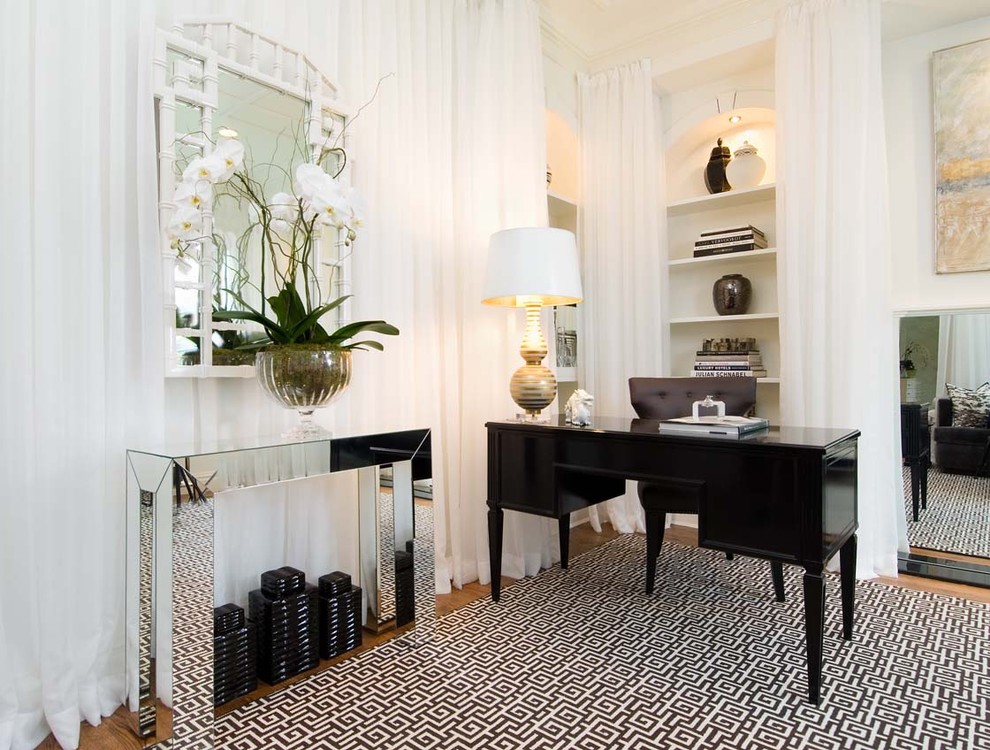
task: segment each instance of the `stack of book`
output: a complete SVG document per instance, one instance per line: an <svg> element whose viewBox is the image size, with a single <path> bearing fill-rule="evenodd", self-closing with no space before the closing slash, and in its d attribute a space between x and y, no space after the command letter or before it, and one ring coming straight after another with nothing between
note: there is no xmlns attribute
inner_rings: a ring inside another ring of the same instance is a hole
<svg viewBox="0 0 990 750"><path fill-rule="evenodd" d="M702 351L697 351L693 371L693 375L697 377L735 377L739 376L758 377L767 377L767 371L763 365L761 352L754 350L749 352L741 353Z"/></svg>
<svg viewBox="0 0 990 750"><path fill-rule="evenodd" d="M767 239L763 231L751 225L702 232L695 244L694 257L700 257L764 249L768 247Z"/></svg>

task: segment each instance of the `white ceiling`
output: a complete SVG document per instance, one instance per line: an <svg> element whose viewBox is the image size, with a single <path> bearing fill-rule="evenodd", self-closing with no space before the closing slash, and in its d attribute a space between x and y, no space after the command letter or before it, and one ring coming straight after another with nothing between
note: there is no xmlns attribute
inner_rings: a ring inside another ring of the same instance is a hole
<svg viewBox="0 0 990 750"><path fill-rule="evenodd" d="M591 70L645 56L661 61L665 54L706 43L716 38L731 39L735 29L741 34L761 24L764 30L768 30L779 0L540 0L542 16L545 25L585 61ZM990 15L990 0L885 0L883 4L884 38L893 39Z"/></svg>

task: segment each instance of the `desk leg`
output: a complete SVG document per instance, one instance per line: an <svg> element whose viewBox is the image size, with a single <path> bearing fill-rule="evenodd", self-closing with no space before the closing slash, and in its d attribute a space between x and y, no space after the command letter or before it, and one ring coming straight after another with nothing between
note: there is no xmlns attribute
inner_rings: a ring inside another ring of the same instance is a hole
<svg viewBox="0 0 990 750"><path fill-rule="evenodd" d="M785 602L785 593L784 584L782 563L778 561L771 561L771 573L776 602Z"/></svg>
<svg viewBox="0 0 990 750"><path fill-rule="evenodd" d="M917 461L912 461L910 468L913 518L916 523L918 520L920 484L920 467Z"/></svg>
<svg viewBox="0 0 990 750"><path fill-rule="evenodd" d="M808 673L808 702L817 706L820 702L822 670L825 583L821 568L816 570L806 567L803 579L805 606L805 620Z"/></svg>
<svg viewBox="0 0 990 750"><path fill-rule="evenodd" d="M559 540L560 560L561 568L566 570L568 568L569 554L569 542L570 514L565 514L558 520L559 528Z"/></svg>
<svg viewBox="0 0 990 750"><path fill-rule="evenodd" d="M854 533L840 549L840 568L843 623L843 639L849 641L853 636L857 547L857 538Z"/></svg>
<svg viewBox="0 0 990 750"><path fill-rule="evenodd" d="M491 593L493 601L498 602L500 597L501 558L502 548L503 520L503 510L490 504L488 514L489 543L490 551Z"/></svg>

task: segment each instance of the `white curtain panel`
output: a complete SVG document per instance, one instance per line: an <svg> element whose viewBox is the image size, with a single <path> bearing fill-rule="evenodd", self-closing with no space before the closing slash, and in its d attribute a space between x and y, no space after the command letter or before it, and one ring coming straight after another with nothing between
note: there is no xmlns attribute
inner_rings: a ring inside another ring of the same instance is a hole
<svg viewBox="0 0 990 750"><path fill-rule="evenodd" d="M373 100L352 123L354 179L370 205L367 244L354 252L355 316L385 317L402 331L376 358L380 366L356 376L351 388L351 425L358 430L398 423L428 424L432 429L437 584L439 592L475 580L490 582L487 535L487 449L485 421L510 417L517 409L508 394L509 377L522 362L517 353L524 323L521 311L485 307L480 303L489 235L503 228L546 225L544 101L538 10L533 0L425 0L416 4L394 0L341 1L340 69L343 86L357 105ZM506 512L502 574L515 577L533 574L557 560L555 523Z"/></svg>
<svg viewBox="0 0 990 750"><path fill-rule="evenodd" d="M629 401L628 378L635 376L660 376L664 370L663 298L666 287L666 257L663 165L659 139L662 127L652 88L651 61L643 60L589 76L579 74L580 123L580 173L579 240L585 301L578 307L581 343L579 350L579 382L595 397L594 414L624 417L636 416ZM644 531L643 513L633 483L629 482L625 496L607 502L608 518L619 532ZM590 508L592 526L600 531L598 508Z"/></svg>
<svg viewBox="0 0 990 750"><path fill-rule="evenodd" d="M898 381L896 331L890 304L890 256L881 67L880 0L810 0L790 3L778 12L776 44L778 293L781 305L781 422L805 426L859 428L862 433L859 443L859 535L858 576L895 575L898 543L906 544L899 460Z"/></svg>
<svg viewBox="0 0 990 750"><path fill-rule="evenodd" d="M990 315L979 313L961 313L940 317L939 364L940 376L937 385L942 396L946 393L945 384L950 383L964 388L975 389L990 379Z"/></svg>
<svg viewBox="0 0 990 750"><path fill-rule="evenodd" d="M0 101L0 168L5 176L0 216L5 233L0 290L0 316L6 322L7 344L0 373L0 468L6 485L0 496L0 748L34 748L50 730L64 748L77 747L81 720L95 724L121 705L124 686L124 447L139 434L153 439L161 434L163 408L155 147L150 71L154 6L123 0L92 0L76 3L40 0L30 3L5 3L0 11Z"/></svg>

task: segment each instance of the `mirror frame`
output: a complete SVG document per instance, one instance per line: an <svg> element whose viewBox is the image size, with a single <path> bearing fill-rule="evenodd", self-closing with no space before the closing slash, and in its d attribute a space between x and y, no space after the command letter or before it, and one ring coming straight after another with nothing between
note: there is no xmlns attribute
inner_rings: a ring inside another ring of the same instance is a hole
<svg viewBox="0 0 990 750"><path fill-rule="evenodd" d="M910 539L908 539L908 551L898 550L898 573L935 579L967 585L972 585L990 588L990 563L985 564L955 559L941 554L933 550L931 555L910 552ZM893 312L898 323L896 334L900 335L900 321L907 317L952 315L957 314L990 314L990 308L972 308L932 307L923 308L898 309ZM897 351L900 352L899 341ZM945 552L946 555L956 554ZM971 558L976 561L981 558Z"/></svg>
<svg viewBox="0 0 990 750"><path fill-rule="evenodd" d="M159 230L162 264L165 374L170 377L254 377L254 365L225 366L213 364L212 337L216 331L249 329L241 322L217 322L212 317L212 279L215 272L212 213L209 209L203 211L203 234L199 282L177 284L175 277L178 251L171 247L166 230L176 206L172 199L176 185L176 104L187 104L201 109L201 133L181 136L184 143L200 148L206 156L213 143L203 134L212 133L219 102L219 71L223 70L300 99L306 108L305 136L315 159L329 134L340 139L339 146L347 147L345 131L352 110L342 100L338 88L306 55L237 22L214 19L188 19L178 23L170 30L157 29L153 67L158 142ZM198 328L182 328L177 325L176 292L176 288L195 288L198 295ZM181 365L175 339L185 336L201 340L199 365ZM349 263L332 262L336 269L338 287L348 287ZM188 58L189 64L169 66L170 52ZM338 310L345 320L349 314L346 303ZM349 180L349 168L339 177L346 185Z"/></svg>

